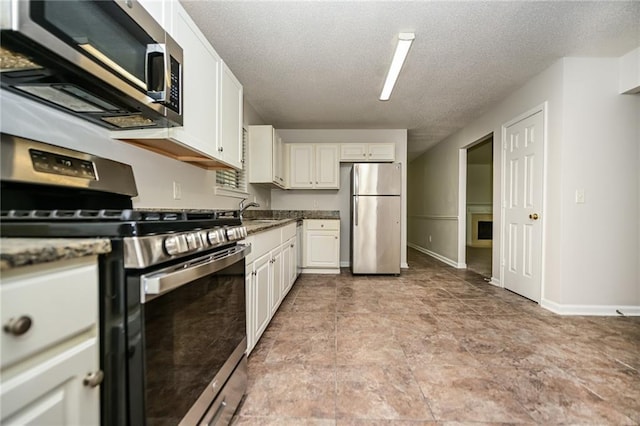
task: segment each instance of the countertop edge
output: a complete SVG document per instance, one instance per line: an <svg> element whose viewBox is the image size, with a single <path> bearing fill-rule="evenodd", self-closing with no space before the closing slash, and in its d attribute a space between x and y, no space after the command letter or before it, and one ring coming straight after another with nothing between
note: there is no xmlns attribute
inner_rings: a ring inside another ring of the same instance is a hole
<svg viewBox="0 0 640 426"><path fill-rule="evenodd" d="M76 239L62 238L0 238L0 271L5 271L24 266L33 265L51 262L107 253L111 252L111 244L109 239L105 238L80 238Z"/></svg>

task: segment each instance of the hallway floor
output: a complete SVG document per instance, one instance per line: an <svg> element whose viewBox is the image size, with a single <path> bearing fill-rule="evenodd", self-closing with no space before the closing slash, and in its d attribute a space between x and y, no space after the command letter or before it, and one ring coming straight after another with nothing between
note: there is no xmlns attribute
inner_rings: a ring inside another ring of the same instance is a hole
<svg viewBox="0 0 640 426"><path fill-rule="evenodd" d="M564 317L556 315L513 293L490 285L475 273L456 270L409 248L409 269L399 277L352 276L346 271L339 275L301 275L249 358L249 385L247 395L233 425L421 425L482 423L640 425L640 317Z"/></svg>

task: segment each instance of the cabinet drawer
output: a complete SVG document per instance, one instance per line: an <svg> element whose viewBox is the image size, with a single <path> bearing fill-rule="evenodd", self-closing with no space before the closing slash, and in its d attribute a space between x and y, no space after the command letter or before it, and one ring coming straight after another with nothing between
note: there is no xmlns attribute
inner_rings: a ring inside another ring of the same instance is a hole
<svg viewBox="0 0 640 426"><path fill-rule="evenodd" d="M97 306L98 302L98 271L95 257L85 258L21 268L8 276L4 275L0 286L1 302L1 320L4 327L12 319L27 318L31 319L31 325L25 333L17 336L6 332L1 333L1 364L3 368L76 334L91 328L98 320Z"/></svg>
<svg viewBox="0 0 640 426"><path fill-rule="evenodd" d="M252 247L250 257L246 262L248 263L277 247L281 244L281 229L277 228L275 229L271 229L267 231L254 234L251 236L252 240Z"/></svg>
<svg viewBox="0 0 640 426"><path fill-rule="evenodd" d="M296 236L296 223L290 223L282 228L282 242L288 241L290 239Z"/></svg>
<svg viewBox="0 0 640 426"><path fill-rule="evenodd" d="M339 230L340 220L328 220L322 219L324 220L314 219L304 219L304 225L307 230Z"/></svg>

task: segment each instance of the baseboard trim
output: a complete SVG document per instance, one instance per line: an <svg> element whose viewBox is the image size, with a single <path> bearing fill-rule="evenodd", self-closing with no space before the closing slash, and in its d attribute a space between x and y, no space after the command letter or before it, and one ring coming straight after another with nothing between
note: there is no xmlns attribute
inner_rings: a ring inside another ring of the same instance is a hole
<svg viewBox="0 0 640 426"><path fill-rule="evenodd" d="M301 273L304 274L340 274L340 270L338 267L337 269L333 268L303 268Z"/></svg>
<svg viewBox="0 0 640 426"><path fill-rule="evenodd" d="M340 267L343 268L349 268L351 265L349 261L341 261L340 263ZM409 265L405 262L403 263L401 263L401 269L408 269L409 267Z"/></svg>
<svg viewBox="0 0 640 426"><path fill-rule="evenodd" d="M497 287L503 288L502 284L501 284L500 280L494 277L491 277L490 281L488 281L488 283Z"/></svg>
<svg viewBox="0 0 640 426"><path fill-rule="evenodd" d="M624 316L640 316L640 306L628 305L584 305L560 304L547 299L541 299L540 306L557 314L564 315L575 315L598 316L622 316L617 312L621 312Z"/></svg>
<svg viewBox="0 0 640 426"><path fill-rule="evenodd" d="M408 246L432 257L448 265L458 269L466 269L466 263L459 263L453 260L425 248L412 243L407 243Z"/></svg>

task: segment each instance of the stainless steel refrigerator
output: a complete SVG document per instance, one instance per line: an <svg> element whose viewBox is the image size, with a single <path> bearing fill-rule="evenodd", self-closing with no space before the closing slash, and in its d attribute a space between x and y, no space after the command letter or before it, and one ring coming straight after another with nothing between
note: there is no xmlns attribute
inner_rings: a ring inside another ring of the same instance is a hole
<svg viewBox="0 0 640 426"><path fill-rule="evenodd" d="M351 172L351 236L350 258L351 270L353 274L400 274L401 204L401 163L355 163Z"/></svg>

